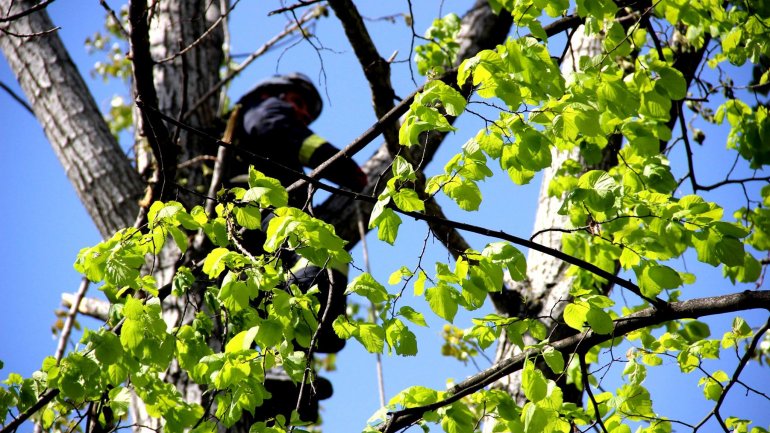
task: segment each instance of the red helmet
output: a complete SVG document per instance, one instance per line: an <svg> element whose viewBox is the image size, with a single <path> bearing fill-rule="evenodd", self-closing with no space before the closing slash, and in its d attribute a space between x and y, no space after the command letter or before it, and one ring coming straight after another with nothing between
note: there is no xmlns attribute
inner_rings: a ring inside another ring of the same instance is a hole
<svg viewBox="0 0 770 433"><path fill-rule="evenodd" d="M308 108L308 113L311 117L311 121L317 119L321 112L323 107L322 99L317 89L308 77L304 74L296 72L284 75L275 75L260 82L245 95L240 100L245 101L253 97L259 97L264 94L277 96L286 91L292 91L296 92L302 96L306 103Z"/></svg>

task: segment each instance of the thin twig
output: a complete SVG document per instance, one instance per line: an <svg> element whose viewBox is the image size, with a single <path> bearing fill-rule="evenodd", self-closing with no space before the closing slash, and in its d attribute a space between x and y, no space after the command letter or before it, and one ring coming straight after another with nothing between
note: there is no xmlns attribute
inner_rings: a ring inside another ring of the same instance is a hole
<svg viewBox="0 0 770 433"><path fill-rule="evenodd" d="M770 309L770 291L746 291L734 294L670 303L666 309L648 308L615 320L613 331L608 334L599 334L590 330L554 342L550 345L564 354L584 353L595 346L643 328L674 320L703 317L749 309ZM539 355L544 348L533 347L503 360L489 368L457 384L447 391L447 398L434 403L391 412L387 421L376 429L384 433L392 433L412 425L422 419L423 414L444 407L469 395L522 368L526 360Z"/></svg>
<svg viewBox="0 0 770 433"><path fill-rule="evenodd" d="M682 132L682 136L685 147L690 180L693 193L697 193L699 186L696 180L693 159L693 154L688 135L687 128L683 113L683 110L679 109L678 112L678 116L680 123L680 127Z"/></svg>
<svg viewBox="0 0 770 433"><path fill-rule="evenodd" d="M28 34L22 34L13 32L5 28L0 27L0 32L10 36L22 38L34 38L44 36L57 31L61 29L61 27L57 26L50 29Z"/></svg>
<svg viewBox="0 0 770 433"><path fill-rule="evenodd" d="M717 419L720 424L725 431L729 431L719 412L722 405L728 393L734 384L738 382L741 373L753 355L759 342L763 336L770 328L770 316L766 323L757 331L745 353L741 358L729 382L724 387L713 409L692 429L694 433L713 416Z"/></svg>
<svg viewBox="0 0 770 433"><path fill-rule="evenodd" d="M220 81L216 84L197 100L191 107L181 118L185 119L193 113L213 95L234 78L255 60L287 36L300 29L301 25L319 16L320 11L301 17L297 23L293 23L285 28L282 32L276 35L255 51L239 65L235 67Z"/></svg>
<svg viewBox="0 0 770 433"><path fill-rule="evenodd" d="M106 11L110 17L114 20L119 30L125 39L129 40L130 36L128 32L123 25L121 21L113 9L107 4L105 0L98 0L102 6Z"/></svg>
<svg viewBox="0 0 770 433"><path fill-rule="evenodd" d="M278 9L269 12L267 16L270 16L286 12L293 11L299 8L309 6L320 2L325 0L299 0L299 2L295 4Z"/></svg>
<svg viewBox="0 0 770 433"><path fill-rule="evenodd" d="M371 269L366 238L366 231L363 219L363 213L360 208L360 203L357 203L356 209L357 217L357 224L361 241L363 257L366 272L371 274ZM376 356L376 370L378 387L380 403L380 407L385 407L385 401L384 378L381 354L377 351ZM370 305L373 321L375 324L378 319L377 306L373 301L370 301Z"/></svg>
<svg viewBox="0 0 770 433"><path fill-rule="evenodd" d="M223 14L221 14L219 18L204 32L194 41L190 44L176 53L170 55L154 62L159 63L163 63L171 61L178 57L183 55L189 51L194 48L199 44L213 31L218 27L235 8L240 1L241 0L235 0L231 7Z"/></svg>
<svg viewBox="0 0 770 433"><path fill-rule="evenodd" d="M330 326L329 320L330 318L329 313L333 301L334 285L333 269L327 268L326 269L328 280L328 293L325 307L318 325L312 336L306 357L306 363L301 384L300 387L295 409L298 413L300 410L307 382L312 371L312 367L311 365L316 345L320 331L325 327ZM290 432L294 431L294 425L291 425Z"/></svg>
<svg viewBox="0 0 770 433"><path fill-rule="evenodd" d="M90 282L87 277L83 277L79 288L76 294L66 318L65 322L63 326L57 348L55 354L55 358L58 364L62 358L73 327L75 322L75 318L78 313L80 304L88 289Z"/></svg>
<svg viewBox="0 0 770 433"><path fill-rule="evenodd" d="M0 17L0 23L13 21L17 19L31 14L45 8L55 0L45 0L23 11L12 15L4 17Z"/></svg>
<svg viewBox="0 0 770 433"><path fill-rule="evenodd" d="M22 97L18 95L8 86L4 83L0 81L0 87L4 90L15 100L24 108L31 114L34 116L35 114L32 108Z"/></svg>
<svg viewBox="0 0 770 433"><path fill-rule="evenodd" d="M578 354L578 358L582 375L583 383L583 387L587 394L592 404L595 414L595 418L602 431L605 433L609 433L607 429L603 422L599 406L594 396L590 386L588 370L586 362L584 353Z"/></svg>

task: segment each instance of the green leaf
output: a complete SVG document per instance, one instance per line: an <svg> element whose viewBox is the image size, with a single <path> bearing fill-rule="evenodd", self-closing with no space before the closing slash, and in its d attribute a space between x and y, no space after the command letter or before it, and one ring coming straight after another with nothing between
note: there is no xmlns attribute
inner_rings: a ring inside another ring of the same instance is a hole
<svg viewBox="0 0 770 433"><path fill-rule="evenodd" d="M144 305L141 300L131 297L127 297L122 312L126 319L135 320L139 320L143 318L144 312Z"/></svg>
<svg viewBox="0 0 770 433"><path fill-rule="evenodd" d="M279 320L269 318L262 321L256 326L257 330L257 334L255 338L255 341L257 345L263 348L276 346L280 345L283 340L283 326Z"/></svg>
<svg viewBox="0 0 770 433"><path fill-rule="evenodd" d="M668 266L662 265L653 265L648 268L648 276L659 286L664 289L673 289L682 285L682 280L678 272Z"/></svg>
<svg viewBox="0 0 770 433"><path fill-rule="evenodd" d="M385 302L388 298L388 293L384 286L377 282L371 274L367 273L363 273L355 278L348 284L346 293L354 293L366 297L371 302L376 304L378 303Z"/></svg>
<svg viewBox="0 0 770 433"><path fill-rule="evenodd" d="M109 406L112 410L115 417L120 418L128 414L129 409L131 402L131 393L126 387L119 386L109 390L108 397L109 395Z"/></svg>
<svg viewBox="0 0 770 433"><path fill-rule="evenodd" d="M406 181L411 180L411 181L416 180L416 174L414 169L412 165L406 159L399 155L397 155L393 160L392 166L393 178Z"/></svg>
<svg viewBox="0 0 770 433"><path fill-rule="evenodd" d="M417 278L414 283L414 296L422 296L425 290L425 284L427 280L427 276L424 271L420 270L417 275Z"/></svg>
<svg viewBox="0 0 770 433"><path fill-rule="evenodd" d="M145 330L142 322L135 320L127 319L121 328L120 340L122 344L126 349L131 350L138 348L144 339L144 334Z"/></svg>
<svg viewBox="0 0 770 433"><path fill-rule="evenodd" d="M482 200L482 195L476 183L469 180L462 180L455 178L445 184L443 188L444 192L457 203L460 208L466 211L477 211Z"/></svg>
<svg viewBox="0 0 770 433"><path fill-rule="evenodd" d="M398 310L398 315L402 316L411 322L419 326L427 327L427 324L422 313L418 312L409 306L403 306Z"/></svg>
<svg viewBox="0 0 770 433"><path fill-rule="evenodd" d="M137 256L132 257L123 255L114 254L106 261L104 278L107 283L116 286L135 286L140 274L138 267L142 265L144 260Z"/></svg>
<svg viewBox="0 0 770 433"><path fill-rule="evenodd" d="M687 93L687 85L683 75L680 71L674 68L667 66L656 71L660 77L655 84L656 88L661 87L671 100L680 100L685 98Z"/></svg>
<svg viewBox="0 0 770 433"><path fill-rule="evenodd" d="M102 330L100 333L100 338L94 344L96 357L102 364L109 365L116 363L119 360L123 353L123 349L119 337L112 332Z"/></svg>
<svg viewBox="0 0 770 433"><path fill-rule="evenodd" d="M402 188L391 196L394 203L398 208L404 211L416 211L421 212L425 210L425 207L424 203L413 189L406 188Z"/></svg>
<svg viewBox="0 0 770 433"><path fill-rule="evenodd" d="M250 349L252 344L254 340L257 335L258 329L257 327L252 327L247 330L240 332L230 339L225 346L225 353L233 353L242 351Z"/></svg>
<svg viewBox="0 0 770 433"><path fill-rule="evenodd" d="M338 336L343 339L347 339L351 338L355 335L356 331L356 326L348 321L348 319L343 315L341 315L336 318L332 324L333 329Z"/></svg>
<svg viewBox="0 0 770 433"><path fill-rule="evenodd" d="M230 252L228 249L219 247L213 250L208 254L204 261L203 268L203 272L210 278L216 278L225 270L226 264L226 260Z"/></svg>
<svg viewBox="0 0 770 433"><path fill-rule="evenodd" d="M262 208L271 207L285 207L288 203L288 194L285 189L277 179L271 178L266 176L252 167L249 167L249 183L250 189L246 191L242 199L243 201L248 202L257 201Z"/></svg>
<svg viewBox="0 0 770 433"><path fill-rule="evenodd" d="M586 316L586 319L593 331L600 334L610 334L614 329L614 324L609 314L603 310L598 308L590 308Z"/></svg>
<svg viewBox="0 0 770 433"><path fill-rule="evenodd" d="M542 353L546 363L549 367L554 373L559 374L563 372L565 364L563 356L561 352L549 346Z"/></svg>
<svg viewBox="0 0 770 433"><path fill-rule="evenodd" d="M526 258L518 249L506 242L497 242L488 244L486 248L482 251L482 255L489 258L494 262L506 267L511 277L515 281L523 281L526 277Z"/></svg>
<svg viewBox="0 0 770 433"><path fill-rule="evenodd" d="M578 187L585 191L584 195L580 197L583 203L592 210L601 211L605 211L611 208L615 201L615 195L619 187L613 178L606 172L599 170L591 170L580 177L578 183Z"/></svg>
<svg viewBox="0 0 770 433"><path fill-rule="evenodd" d="M744 245L740 240L730 237L724 236L716 243L715 252L718 259L727 266L743 266L745 258Z"/></svg>
<svg viewBox="0 0 770 433"><path fill-rule="evenodd" d="M183 232L177 227L173 226L166 226L167 229L171 235L174 241L179 248L182 254L186 253L188 246L188 240L187 235Z"/></svg>
<svg viewBox="0 0 770 433"><path fill-rule="evenodd" d="M383 204L377 215L373 210L369 224L369 228L378 227L378 239L393 245L396 239L401 221L401 219L391 208L386 208ZM375 212L380 204L383 201L379 201L375 206Z"/></svg>
<svg viewBox="0 0 770 433"><path fill-rule="evenodd" d="M433 80L428 83L419 97L423 103L430 103L432 99L438 98L441 102L447 114L455 117L459 115L465 110L466 100L458 91L439 80Z"/></svg>
<svg viewBox="0 0 770 433"><path fill-rule="evenodd" d="M416 336L398 319L388 320L386 326L386 336L389 346L395 349L396 353L403 356L412 356L416 355L418 350Z"/></svg>
<svg viewBox="0 0 770 433"><path fill-rule="evenodd" d="M446 284L440 284L438 286L429 288L425 292L425 297L428 302L430 307L435 314L451 323L456 315L458 308L458 301L459 295L456 289Z"/></svg>
<svg viewBox="0 0 770 433"><path fill-rule="evenodd" d="M584 324L586 322L589 309L585 304L579 303L571 303L566 306L563 315L564 320L567 325L574 329L582 332Z"/></svg>
<svg viewBox="0 0 770 433"><path fill-rule="evenodd" d="M242 207L237 207L233 210L237 223L244 228L251 230L259 229L261 226L261 216L260 209L256 207L246 205Z"/></svg>
<svg viewBox="0 0 770 433"><path fill-rule="evenodd" d="M671 100L655 91L650 91L642 94L640 114L650 118L667 121L670 116Z"/></svg>
<svg viewBox="0 0 770 433"><path fill-rule="evenodd" d="M447 433L460 433L473 432L476 424L476 417L464 403L457 402L454 403L445 410L444 415L441 419L441 423L443 430Z"/></svg>
<svg viewBox="0 0 770 433"><path fill-rule="evenodd" d="M530 361L526 361L522 374L522 388L527 399L535 403L545 398L547 394L547 380L541 371L535 368L534 364Z"/></svg>
<svg viewBox="0 0 770 433"><path fill-rule="evenodd" d="M382 353L384 346L385 337L386 337L384 329L378 325L366 323L363 323L358 326L354 336L364 347L369 353Z"/></svg>
<svg viewBox="0 0 770 433"><path fill-rule="evenodd" d="M524 422L524 433L542 433L546 432L546 427L548 424L549 420L547 412L536 404L528 403L523 410Z"/></svg>

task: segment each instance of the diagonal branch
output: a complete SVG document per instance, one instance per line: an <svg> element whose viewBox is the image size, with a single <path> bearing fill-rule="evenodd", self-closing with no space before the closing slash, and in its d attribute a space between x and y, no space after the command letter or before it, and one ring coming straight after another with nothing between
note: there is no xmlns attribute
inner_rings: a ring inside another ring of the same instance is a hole
<svg viewBox="0 0 770 433"><path fill-rule="evenodd" d="M362 67L364 74L370 85L375 113L377 118L381 118L393 108L395 95L391 82L390 71L390 64L380 56L358 10L351 0L329 0L329 4L342 24L347 37ZM398 133L397 129L398 123L394 121L385 125L383 135L391 150L398 148Z"/></svg>
<svg viewBox="0 0 770 433"><path fill-rule="evenodd" d="M764 334L770 329L770 317L768 321L758 330L740 361L727 385L725 385L714 407L711 412L692 429L695 433L711 416L715 416L725 431L729 431L721 417L719 411L729 391L734 384L738 382L741 373L755 352L756 348Z"/></svg>
<svg viewBox="0 0 770 433"><path fill-rule="evenodd" d="M158 105L158 98L153 79L153 63L150 51L148 11L146 1L132 0L129 5L130 43L134 86L135 100L154 107ZM153 201L165 199L170 189L165 188L166 184L170 185L174 182L176 171L177 148L172 144L169 132L164 123L157 118L142 111L142 131L148 142L155 159L155 164L153 176L148 194L143 203L144 207L148 207Z"/></svg>
<svg viewBox="0 0 770 433"><path fill-rule="evenodd" d="M432 224L440 225L459 230L467 231L508 241L552 256L572 265L582 268L612 283L627 289L657 308L663 308L666 304L663 300L656 298L652 299L642 294L638 286L624 279L593 264L569 255L563 252L514 235L466 223L451 220L433 215L410 211L401 210L390 203L388 207L401 214ZM244 156L247 160L270 164L275 167L286 171L319 189L326 191L349 200L358 200L372 204L378 202L375 197L352 192L323 183L301 172L278 163L262 155L253 152L241 146L235 146L190 126L162 113L156 108L147 105L137 99L137 106L161 120L189 131L209 140L212 145L220 146ZM352 248L351 242L345 248Z"/></svg>
<svg viewBox="0 0 770 433"><path fill-rule="evenodd" d="M55 0L45 0L17 13L3 17L0 17L0 23L5 22L13 21L36 12L44 9Z"/></svg>
<svg viewBox="0 0 770 433"><path fill-rule="evenodd" d="M553 342L550 346L566 355L584 353L594 346L643 328L660 324L670 321L688 318L696 318L752 309L761 309L770 310L770 291L746 291L738 293L713 297L700 298L668 304L668 308L662 309L648 308L615 320L613 333L607 334L598 334L590 330ZM389 419L377 429L384 433L392 433L417 423L425 413L439 409L463 398L522 368L526 359L530 359L537 356L542 352L543 348L530 348L516 355L506 358L489 368L457 384L448 391L449 397L433 404L404 409L391 413Z"/></svg>
<svg viewBox="0 0 770 433"><path fill-rule="evenodd" d="M183 120L191 115L211 97L218 93L222 87L226 85L254 61L265 53L282 40L293 33L298 30L302 30L301 26L306 23L321 16L323 12L323 8L318 7L304 15L294 22L292 22L281 32L271 38L251 54L242 62L230 70L228 74L217 83L196 101L192 105L182 116Z"/></svg>

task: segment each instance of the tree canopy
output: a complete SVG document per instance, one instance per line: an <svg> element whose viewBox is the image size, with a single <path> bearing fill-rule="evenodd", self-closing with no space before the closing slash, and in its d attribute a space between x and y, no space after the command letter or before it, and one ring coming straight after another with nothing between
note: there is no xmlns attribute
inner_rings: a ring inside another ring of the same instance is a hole
<svg viewBox="0 0 770 433"><path fill-rule="evenodd" d="M768 413L768 384L745 380L747 369L765 369L770 355L770 293L765 278L770 259L770 133L767 96L770 8L763 2L481 0L467 5L397 3L386 17L381 8L345 0L277 2L263 8L257 22L280 23L277 32L248 45L251 55L231 54L228 23L244 7L237 1L131 1L124 7L103 3L107 25L87 43L107 57L96 66L96 75L128 84L129 93L102 114L44 11L49 4L0 0L0 47L103 241L83 248L73 261L84 282L61 326L62 348L28 378L11 372L0 388L3 433L16 431L28 419L46 431L217 431L282 432L314 429L298 417L255 420L248 417L270 397L264 385L267 370L280 366L300 386L300 399L315 392L308 379L335 367L335 358L314 356L318 327L326 318L314 295L286 285L279 253L289 249L319 267L353 263L348 290L356 304L330 324L339 336L368 353L432 364L421 328L442 329L442 355L479 366L477 373L434 390L401 371L408 388L390 393L366 424L346 427L368 432L398 432L416 425L446 432L660 432L683 431L768 432L770 418L749 419L726 401ZM350 116L318 123L348 145L341 154L356 155L370 181L363 193L354 193L317 179L322 166L288 186L250 169L247 188L220 189L218 163L228 151L261 162L259 151L232 144L222 133L234 94L227 91L233 79L263 61L262 71L284 70L280 62L300 46L318 61L306 71L333 103L325 117ZM700 413L672 413L658 403L681 391L652 376L671 366L677 375L696 376ZM64 352L71 328L79 313L98 317L101 323L83 331L75 350ZM287 192L303 188L316 194L312 207L289 208ZM338 39L357 69L334 75ZM362 238L389 260L370 264L359 256ZM244 239L253 231L264 231L263 253L255 254ZM82 298L89 285L97 284L108 303ZM519 216L529 211L535 228L521 227ZM264 229L261 221L267 210L276 215ZM324 418L346 418L346 413L324 413ZM401 44L388 59L395 38ZM541 182L539 194L528 185Z"/></svg>

